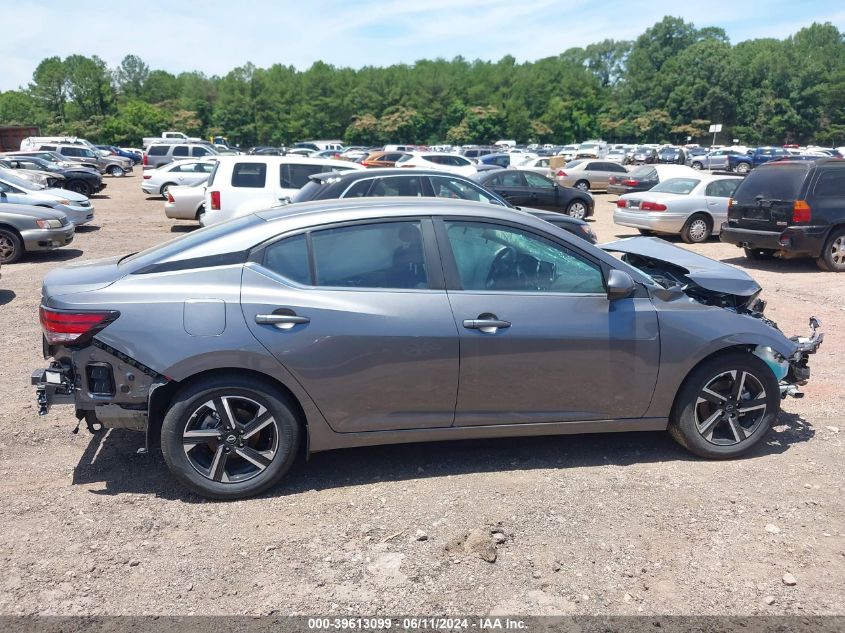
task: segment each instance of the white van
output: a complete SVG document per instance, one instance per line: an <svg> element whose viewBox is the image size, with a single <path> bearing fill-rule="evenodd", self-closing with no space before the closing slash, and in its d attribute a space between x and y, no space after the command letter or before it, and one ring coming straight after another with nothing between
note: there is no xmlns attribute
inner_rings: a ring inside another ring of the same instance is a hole
<svg viewBox="0 0 845 633"><path fill-rule="evenodd" d="M280 204L295 195L309 180L312 175L333 171L364 170L365 166L349 161L311 158L296 156L239 155L235 156L220 156L216 166L209 177L205 193L205 212L201 218L201 224L206 225L214 224Z"/></svg>
<svg viewBox="0 0 845 633"><path fill-rule="evenodd" d="M20 150L29 152L38 150L42 144L80 145L88 148L92 150L96 153L99 151L94 145L87 140L75 137L65 137L53 136L51 137L29 137L25 138L21 141Z"/></svg>

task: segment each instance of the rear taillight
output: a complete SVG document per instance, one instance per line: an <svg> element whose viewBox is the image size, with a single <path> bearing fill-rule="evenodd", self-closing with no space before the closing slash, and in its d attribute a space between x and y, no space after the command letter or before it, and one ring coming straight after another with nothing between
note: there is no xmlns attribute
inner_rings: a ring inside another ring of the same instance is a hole
<svg viewBox="0 0 845 633"><path fill-rule="evenodd" d="M616 176L610 176L609 179L609 184L616 184L618 179Z"/></svg>
<svg viewBox="0 0 845 633"><path fill-rule="evenodd" d="M48 344L71 344L88 335L92 335L116 319L120 314L113 311L60 311L41 306L39 313L41 325Z"/></svg>
<svg viewBox="0 0 845 633"><path fill-rule="evenodd" d="M143 156L143 165L146 166L149 164L148 157L147 153L144 153Z"/></svg>
<svg viewBox="0 0 845 633"><path fill-rule="evenodd" d="M561 169L559 169L556 173L555 175L558 177L566 177L567 175L565 171Z"/></svg>
<svg viewBox="0 0 845 633"><path fill-rule="evenodd" d="M151 179L152 175L150 174L144 174L142 178L146 180Z"/></svg>
<svg viewBox="0 0 845 633"><path fill-rule="evenodd" d="M211 191L210 194L211 210L221 210L221 202L220 191Z"/></svg>
<svg viewBox="0 0 845 633"><path fill-rule="evenodd" d="M622 184L626 186L630 186L633 187L639 185L639 181L634 179L628 179L623 181L622 180Z"/></svg>
<svg viewBox="0 0 845 633"><path fill-rule="evenodd" d="M640 210L653 211L664 211L668 208L666 205L659 203L645 201L640 204Z"/></svg>
<svg viewBox="0 0 845 633"><path fill-rule="evenodd" d="M616 206L619 208L626 208L627 204L626 200L619 198L616 202Z"/></svg>
<svg viewBox="0 0 845 633"><path fill-rule="evenodd" d="M735 199L731 198L729 198L727 207L729 211L731 209L735 206L736 202Z"/></svg>
<svg viewBox="0 0 845 633"><path fill-rule="evenodd" d="M796 200L793 205L793 214L792 219L793 223L805 223L810 221L811 217L811 207L805 200Z"/></svg>
<svg viewBox="0 0 845 633"><path fill-rule="evenodd" d="M175 201L172 195L168 189L167 194L167 201L170 203L174 203Z"/></svg>

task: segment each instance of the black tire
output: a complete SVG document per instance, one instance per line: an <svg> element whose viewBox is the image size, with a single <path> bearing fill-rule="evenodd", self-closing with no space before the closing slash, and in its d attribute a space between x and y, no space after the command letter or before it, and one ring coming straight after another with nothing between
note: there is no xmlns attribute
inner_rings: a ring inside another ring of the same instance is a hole
<svg viewBox="0 0 845 633"><path fill-rule="evenodd" d="M696 170L701 170L703 169L703 165L702 163L698 161L694 161L693 163L692 161L691 167Z"/></svg>
<svg viewBox="0 0 845 633"><path fill-rule="evenodd" d="M108 174L114 177L122 177L126 175L125 169L117 165L112 165L107 168Z"/></svg>
<svg viewBox="0 0 845 633"><path fill-rule="evenodd" d="M816 261L819 268L826 272L845 272L845 229L840 229L832 231L826 242L821 255Z"/></svg>
<svg viewBox="0 0 845 633"><path fill-rule="evenodd" d="M747 174L751 169L750 163L744 162L739 162L735 168L735 172L741 174Z"/></svg>
<svg viewBox="0 0 845 633"><path fill-rule="evenodd" d="M746 258L757 261L764 260L768 260L773 258L776 251L770 249L752 248L744 248L744 253Z"/></svg>
<svg viewBox="0 0 845 633"><path fill-rule="evenodd" d="M23 256L24 250L24 246L20 237L15 231L6 228L0 227L0 264L11 264L17 262Z"/></svg>
<svg viewBox="0 0 845 633"><path fill-rule="evenodd" d="M93 191L91 186L86 182L82 180L72 180L65 183L64 189L83 195L88 196L92 195Z"/></svg>
<svg viewBox="0 0 845 633"><path fill-rule="evenodd" d="M674 439L694 454L711 459L727 459L740 456L754 447L767 435L780 409L780 393L777 379L766 363L750 352L729 352L712 358L704 362L691 372L678 392L670 419L669 430ZM730 394L736 387L738 378L743 389L738 400ZM705 386L711 388L703 399ZM724 400L719 400L720 394L728 394ZM724 385L724 391L715 385ZM749 400L742 400L747 395Z"/></svg>
<svg viewBox="0 0 845 633"><path fill-rule="evenodd" d="M160 191L160 196L166 199L169 187L174 186L176 186L176 183L168 182L161 186Z"/></svg>
<svg viewBox="0 0 845 633"><path fill-rule="evenodd" d="M712 220L708 215L701 213L696 213L688 219L682 228L680 234L683 241L689 244L706 242L712 236Z"/></svg>
<svg viewBox="0 0 845 633"><path fill-rule="evenodd" d="M566 214L573 218L582 220L586 219L588 212L588 205L583 200L575 199L566 207Z"/></svg>
<svg viewBox="0 0 845 633"><path fill-rule="evenodd" d="M574 184L574 188L578 189L582 191L589 191L590 187L589 181L585 180L579 180Z"/></svg>
<svg viewBox="0 0 845 633"><path fill-rule="evenodd" d="M162 453L170 470L177 480L195 493L211 499L224 500L247 498L261 493L278 483L294 462L299 448L301 427L291 403L270 382L249 376L232 375L219 376L191 383L176 394L164 419L161 432ZM250 437L240 437L249 427L239 423L225 429L226 416L214 417L218 406L208 407L209 402L220 402L225 399L234 418L249 421L248 415L255 415L251 422L259 422L258 407L263 407L271 419ZM218 434L216 438L186 441L184 435L187 431L209 435ZM262 459L263 466L244 458L242 454ZM206 471L204 475L199 469L206 463ZM187 443L194 447L188 451L184 450ZM260 449L269 441L270 449ZM217 481L213 476L215 469L218 473Z"/></svg>

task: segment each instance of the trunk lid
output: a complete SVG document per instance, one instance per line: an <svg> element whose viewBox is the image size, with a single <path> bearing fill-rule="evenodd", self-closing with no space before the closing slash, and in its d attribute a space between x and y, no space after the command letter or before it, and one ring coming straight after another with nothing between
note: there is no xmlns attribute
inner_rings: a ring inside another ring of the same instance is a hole
<svg viewBox="0 0 845 633"><path fill-rule="evenodd" d="M732 227L766 231L781 231L792 223L794 202L802 198L805 180L810 168L809 164L794 162L776 162L753 170L737 188L728 210L728 224Z"/></svg>
<svg viewBox="0 0 845 633"><path fill-rule="evenodd" d="M120 256L71 264L49 272L44 279L42 290L42 301L48 306L51 299L67 295L98 290L110 285L124 276L127 272L119 269L118 264Z"/></svg>

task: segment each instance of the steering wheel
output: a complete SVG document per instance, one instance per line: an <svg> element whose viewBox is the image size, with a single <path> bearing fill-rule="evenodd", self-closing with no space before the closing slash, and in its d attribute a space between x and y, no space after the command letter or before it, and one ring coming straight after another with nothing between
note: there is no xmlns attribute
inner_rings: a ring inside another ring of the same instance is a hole
<svg viewBox="0 0 845 633"><path fill-rule="evenodd" d="M515 279L517 276L517 266L518 256L517 252L513 247L505 246L497 252L491 264L485 283L485 289L495 290L498 282L505 279Z"/></svg>

